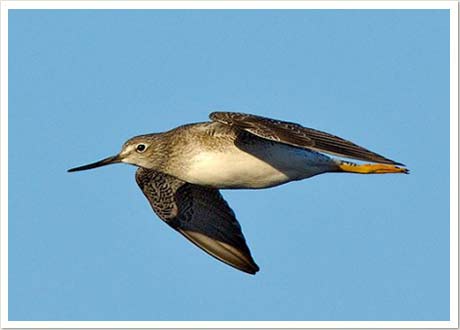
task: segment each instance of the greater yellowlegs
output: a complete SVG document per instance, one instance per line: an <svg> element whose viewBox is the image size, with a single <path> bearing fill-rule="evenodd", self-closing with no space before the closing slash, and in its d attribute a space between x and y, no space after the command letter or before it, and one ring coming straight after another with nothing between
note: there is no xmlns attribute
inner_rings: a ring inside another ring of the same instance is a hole
<svg viewBox="0 0 460 330"><path fill-rule="evenodd" d="M128 163L139 167L136 173L136 181L155 212L161 219L196 245L214 257L244 272L255 274L259 269L252 257L234 213L220 193L218 189L253 189L270 187L328 172L340 172L365 174L408 173L404 165L379 155L342 138L297 124L243 113L213 112L210 116L211 121L184 125L166 132L142 135L131 138L123 146L119 154L90 164L70 169L69 172L85 170L119 162ZM376 164L357 164L325 155L325 153L343 157L372 162Z"/></svg>

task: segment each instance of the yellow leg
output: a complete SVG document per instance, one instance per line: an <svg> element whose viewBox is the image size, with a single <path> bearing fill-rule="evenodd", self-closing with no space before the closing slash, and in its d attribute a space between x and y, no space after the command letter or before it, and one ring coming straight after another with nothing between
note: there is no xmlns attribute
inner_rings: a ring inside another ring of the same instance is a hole
<svg viewBox="0 0 460 330"><path fill-rule="evenodd" d="M397 173L403 173L408 174L409 170L405 168L394 165L384 164L357 164L349 162L342 161L339 165L340 171L352 173L369 174L374 174Z"/></svg>

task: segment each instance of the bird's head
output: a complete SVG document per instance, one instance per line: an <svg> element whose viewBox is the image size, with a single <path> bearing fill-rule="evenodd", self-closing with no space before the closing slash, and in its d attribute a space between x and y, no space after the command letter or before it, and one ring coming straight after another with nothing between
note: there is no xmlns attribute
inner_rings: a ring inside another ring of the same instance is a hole
<svg viewBox="0 0 460 330"><path fill-rule="evenodd" d="M121 162L147 168L154 168L155 166L154 156L157 146L155 134L150 134L148 135L142 135L134 137L124 143L121 150L117 155L109 157L93 163L69 169L68 172L72 172L86 170Z"/></svg>

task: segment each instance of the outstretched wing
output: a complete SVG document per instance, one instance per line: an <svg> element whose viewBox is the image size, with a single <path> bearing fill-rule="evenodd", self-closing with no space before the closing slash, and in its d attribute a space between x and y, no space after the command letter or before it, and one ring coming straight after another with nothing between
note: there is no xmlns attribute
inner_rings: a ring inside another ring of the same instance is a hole
<svg viewBox="0 0 460 330"><path fill-rule="evenodd" d="M315 129L307 128L295 123L287 122L263 117L249 114L226 112L214 112L209 115L211 120L225 124L234 126L262 138L302 148L305 148L349 158L387 164L403 165L366 149L344 139Z"/></svg>
<svg viewBox="0 0 460 330"><path fill-rule="evenodd" d="M191 184L180 180L166 174L149 169L139 168L136 172L136 181L151 205L156 214L165 222L203 250L219 260L247 273L255 274L259 269L252 257L234 213L218 190Z"/></svg>

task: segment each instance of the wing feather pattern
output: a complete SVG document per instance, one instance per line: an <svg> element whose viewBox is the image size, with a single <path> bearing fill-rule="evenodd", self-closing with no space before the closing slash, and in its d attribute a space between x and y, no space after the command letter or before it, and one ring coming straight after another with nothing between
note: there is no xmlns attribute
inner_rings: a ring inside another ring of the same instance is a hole
<svg viewBox="0 0 460 330"><path fill-rule="evenodd" d="M166 174L149 169L139 168L136 173L136 181L151 205L155 213L165 222L197 246L212 256L240 270L254 275L259 269L252 257L234 213L218 190L191 184L180 180Z"/></svg>
<svg viewBox="0 0 460 330"><path fill-rule="evenodd" d="M265 139L298 147L305 148L349 158L386 164L403 165L399 163L368 150L351 142L334 135L321 131L310 128L304 127L298 124L263 117L249 114L229 112L214 112L209 115L211 120L233 126Z"/></svg>

